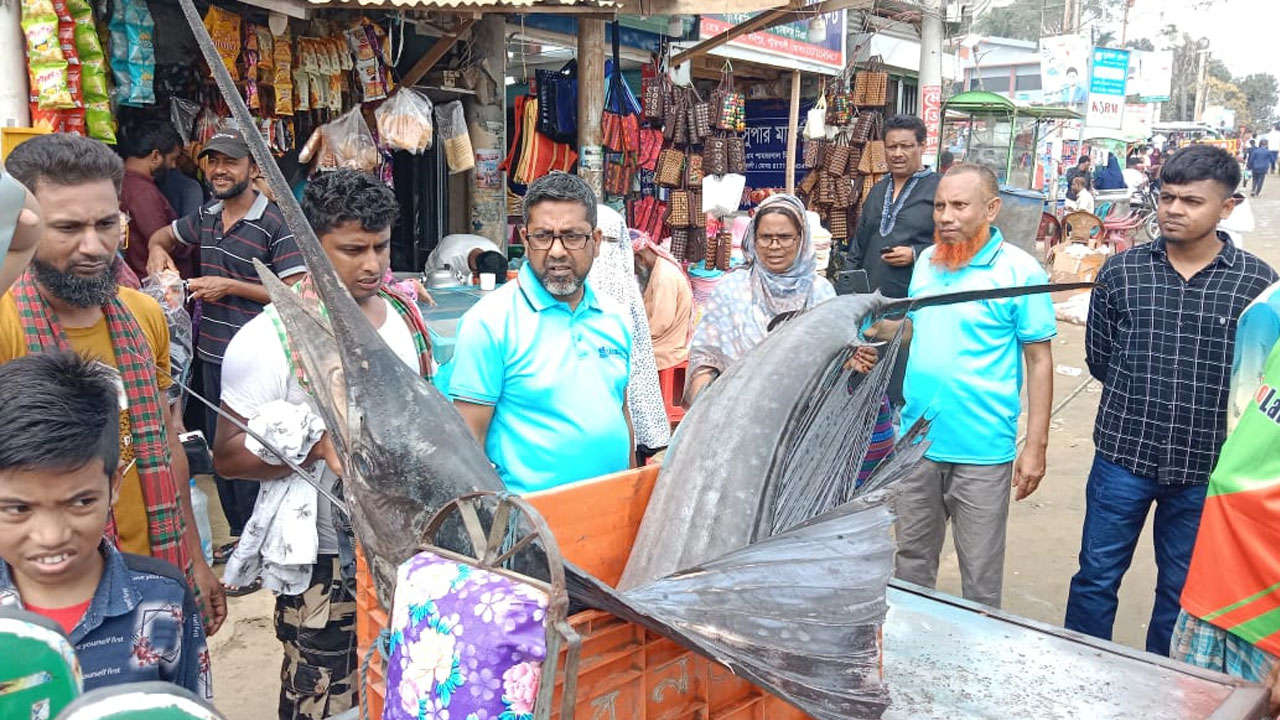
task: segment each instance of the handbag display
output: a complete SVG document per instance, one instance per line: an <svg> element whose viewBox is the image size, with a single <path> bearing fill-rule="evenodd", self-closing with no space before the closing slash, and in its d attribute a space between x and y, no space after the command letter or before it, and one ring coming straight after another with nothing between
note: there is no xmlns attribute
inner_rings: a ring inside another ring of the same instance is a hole
<svg viewBox="0 0 1280 720"><path fill-rule="evenodd" d="M642 169L652 171L656 170L658 160L663 144L663 136L662 131L656 128L643 128L639 130L640 148L636 164Z"/></svg>
<svg viewBox="0 0 1280 720"><path fill-rule="evenodd" d="M719 235L707 235L704 249L703 258L705 265L708 269L715 267L718 255L718 250L721 239Z"/></svg>
<svg viewBox="0 0 1280 720"><path fill-rule="evenodd" d="M714 96L715 128L722 130L740 132L745 132L745 94L734 91L734 81L731 63L726 62L720 84Z"/></svg>
<svg viewBox="0 0 1280 720"><path fill-rule="evenodd" d="M861 107L883 107L887 101L888 73L876 70L861 71L856 75L853 95L855 104Z"/></svg>
<svg viewBox="0 0 1280 720"><path fill-rule="evenodd" d="M672 228L671 233L671 241L670 250L672 255L676 258L683 261L689 261L690 230L686 228Z"/></svg>
<svg viewBox="0 0 1280 720"><path fill-rule="evenodd" d="M577 60L571 60L558 71L538 70L535 74L538 93L538 131L558 142L576 144L577 128Z"/></svg>
<svg viewBox="0 0 1280 720"><path fill-rule="evenodd" d="M701 188L702 180L704 176L702 155L690 152L686 158L684 186L690 188Z"/></svg>
<svg viewBox="0 0 1280 720"><path fill-rule="evenodd" d="M716 269L721 271L726 272L730 269L732 250L732 235L727 232L722 232L717 236L715 265Z"/></svg>
<svg viewBox="0 0 1280 720"><path fill-rule="evenodd" d="M666 92L664 86L668 81L664 73L658 70L656 60L653 64L655 75L654 77L644 81L642 90L644 115L648 120L660 121L664 119Z"/></svg>
<svg viewBox="0 0 1280 720"><path fill-rule="evenodd" d="M702 205L702 194L700 190L691 189L689 192L689 198L691 213L691 226L695 228L706 228L706 214L701 211Z"/></svg>
<svg viewBox="0 0 1280 720"><path fill-rule="evenodd" d="M845 210L833 210L828 221L828 228L832 235L833 240L846 240L849 236L848 212Z"/></svg>
<svg viewBox="0 0 1280 720"><path fill-rule="evenodd" d="M666 148L660 151L656 164L655 181L659 185L667 187L679 187L683 180L685 157L684 153L674 148Z"/></svg>
<svg viewBox="0 0 1280 720"><path fill-rule="evenodd" d="M824 87L812 109L807 112L804 136L809 141L824 139L826 135L826 126L827 104Z"/></svg>
<svg viewBox="0 0 1280 720"><path fill-rule="evenodd" d="M739 135L734 135L727 138L728 172L732 173L745 174L747 171L745 153L745 141L743 137Z"/></svg>
<svg viewBox="0 0 1280 720"><path fill-rule="evenodd" d="M711 108L709 103L702 100L698 94L696 88L689 88L689 94L691 98L688 108L689 122L689 144L699 144L705 138L711 135Z"/></svg>
<svg viewBox="0 0 1280 720"><path fill-rule="evenodd" d="M863 152L864 156L870 157L870 173L878 175L888 173L889 169L887 162L887 154L884 141L880 139L875 139L868 142Z"/></svg>
<svg viewBox="0 0 1280 720"><path fill-rule="evenodd" d="M863 145L872 137L876 130L881 116L878 112L871 111L860 113L850 135L850 141L856 145Z"/></svg>
<svg viewBox="0 0 1280 720"><path fill-rule="evenodd" d="M702 162L702 168L705 174L712 175L722 175L729 172L728 143L728 138L719 135L706 138L703 143Z"/></svg>
<svg viewBox="0 0 1280 720"><path fill-rule="evenodd" d="M821 204L825 204L829 205L834 203L835 189L835 180L837 176L827 173L822 173L819 179L818 184L817 200Z"/></svg>
<svg viewBox="0 0 1280 720"><path fill-rule="evenodd" d="M667 223L673 227L687 228L693 226L690 201L690 192L686 190L674 190L670 193Z"/></svg>
<svg viewBox="0 0 1280 720"><path fill-rule="evenodd" d="M833 190L833 197L832 206L836 209L845 210L853 206L853 191L851 179L844 176L835 179L835 184Z"/></svg>
<svg viewBox="0 0 1280 720"><path fill-rule="evenodd" d="M835 142L827 149L822 168L832 175L843 175L848 168L848 162L850 155L850 149L843 134L836 138Z"/></svg>
<svg viewBox="0 0 1280 720"><path fill-rule="evenodd" d="M816 170L810 170L804 177L797 186L801 193L806 196L811 196L816 188L819 180L820 171Z"/></svg>
<svg viewBox="0 0 1280 720"><path fill-rule="evenodd" d="M627 157L623 156L608 163L606 167L604 186L606 193L623 197L631 191L634 179L635 169Z"/></svg>

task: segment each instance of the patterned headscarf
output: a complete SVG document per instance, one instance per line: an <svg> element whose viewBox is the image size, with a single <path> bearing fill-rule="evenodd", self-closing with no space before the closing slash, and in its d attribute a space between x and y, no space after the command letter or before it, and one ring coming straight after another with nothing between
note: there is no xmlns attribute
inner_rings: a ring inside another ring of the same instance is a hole
<svg viewBox="0 0 1280 720"><path fill-rule="evenodd" d="M772 317L783 312L802 309L808 305L814 282L816 269L816 254L803 203L794 195L778 194L771 196L760 204L743 240L743 251L750 265L754 301L761 306L767 316ZM785 273L777 274L767 269L759 260L755 244L755 237L761 217L768 211L774 213L780 210L786 214L800 231L799 248L791 266Z"/></svg>
<svg viewBox="0 0 1280 720"><path fill-rule="evenodd" d="M646 248L651 249L660 257L670 261L683 271L681 264L668 250L654 241L648 233L633 228L629 230L631 240L633 255L637 256Z"/></svg>
<svg viewBox="0 0 1280 720"><path fill-rule="evenodd" d="M803 206L796 197L784 194L771 196L760 207L748 228L743 241L743 250L750 264L749 269L732 271L724 275L704 307L702 318L696 326L690 347L687 381L692 380L699 369L710 368L722 373L743 354L760 342L766 335L769 322L780 313L808 308L836 296L833 287L827 280L816 275L816 254ZM755 245L755 232L761 211L776 207L793 219L802 236L795 260L786 272L779 274L767 270L758 260Z"/></svg>

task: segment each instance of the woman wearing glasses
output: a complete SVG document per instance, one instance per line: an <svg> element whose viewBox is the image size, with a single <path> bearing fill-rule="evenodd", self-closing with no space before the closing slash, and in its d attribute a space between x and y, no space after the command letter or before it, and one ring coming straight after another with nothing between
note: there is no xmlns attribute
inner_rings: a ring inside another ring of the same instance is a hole
<svg viewBox="0 0 1280 720"><path fill-rule="evenodd" d="M743 239L743 249L748 262L744 269L728 273L719 284L705 306L703 317L696 327L689 351L687 402L766 336L769 322L780 313L807 309L836 295L832 285L816 274L815 251L802 203L795 196L780 194L771 196L760 205Z"/></svg>

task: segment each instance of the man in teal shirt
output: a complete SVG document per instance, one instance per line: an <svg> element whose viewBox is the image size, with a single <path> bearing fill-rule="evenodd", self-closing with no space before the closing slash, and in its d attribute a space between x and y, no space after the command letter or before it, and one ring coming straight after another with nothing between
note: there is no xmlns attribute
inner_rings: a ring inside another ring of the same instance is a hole
<svg viewBox="0 0 1280 720"><path fill-rule="evenodd" d="M912 350L906 370L902 427L906 429L923 416L932 420L926 458L914 475L902 482L898 505L896 577L933 588L948 522L952 523L965 599L998 607L1001 600L1006 529L1011 483L1019 501L1033 493L1044 475L1053 375L1050 341L1057 333L1051 298L1042 294L920 309L911 313ZM960 291L1035 285L1048 282L1043 269L1033 257L1004 241L999 230L990 224L1001 210L996 176L982 165L954 165L940 182L934 201L935 242L919 256L908 291L911 298ZM1024 356L1028 370L1028 443L1014 464ZM881 337L888 328L875 328Z"/></svg>
<svg viewBox="0 0 1280 720"><path fill-rule="evenodd" d="M525 196L523 237L527 259L516 280L487 295L462 317L458 330L448 394L512 492L529 493L626 469L632 464L633 442L626 397L633 343L624 310L594 293L586 280L602 240L596 226L596 197L578 176L554 172L531 183Z"/></svg>

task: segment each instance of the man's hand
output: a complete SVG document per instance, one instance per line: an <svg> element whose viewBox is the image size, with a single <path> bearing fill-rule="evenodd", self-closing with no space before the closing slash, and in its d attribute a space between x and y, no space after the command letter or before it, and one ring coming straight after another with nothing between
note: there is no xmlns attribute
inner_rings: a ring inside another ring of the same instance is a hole
<svg viewBox="0 0 1280 720"><path fill-rule="evenodd" d="M302 465L308 466L317 460L323 459L331 471L340 478L344 473L341 460L327 431L313 447Z"/></svg>
<svg viewBox="0 0 1280 720"><path fill-rule="evenodd" d="M849 370L853 370L864 375L870 372L878 359L878 352L875 347L865 345L857 347L853 355L844 363L844 369Z"/></svg>
<svg viewBox="0 0 1280 720"><path fill-rule="evenodd" d="M428 306L435 307L437 303L419 279L413 278L411 283L417 295L418 301L426 303Z"/></svg>
<svg viewBox="0 0 1280 720"><path fill-rule="evenodd" d="M217 301L231 293L236 281L229 278L213 276L194 278L188 281L188 288L192 298L209 301Z"/></svg>
<svg viewBox="0 0 1280 720"><path fill-rule="evenodd" d="M913 249L909 246L903 245L894 246L881 256L885 263L894 267L907 267L913 265L915 261L915 254Z"/></svg>
<svg viewBox="0 0 1280 720"><path fill-rule="evenodd" d="M1046 472L1046 464L1045 453L1044 449L1026 447L1017 459L1014 468L1013 484L1016 490L1015 499L1021 501L1036 491Z"/></svg>
<svg viewBox="0 0 1280 720"><path fill-rule="evenodd" d="M205 631L207 636L212 636L219 630L227 616L227 603L224 587L202 556L192 558L194 567L193 574L208 615Z"/></svg>
<svg viewBox="0 0 1280 720"><path fill-rule="evenodd" d="M160 273L166 270L170 270L176 273L179 271L170 254L164 249L155 245L151 245L148 251L147 272L149 276L158 277Z"/></svg>

